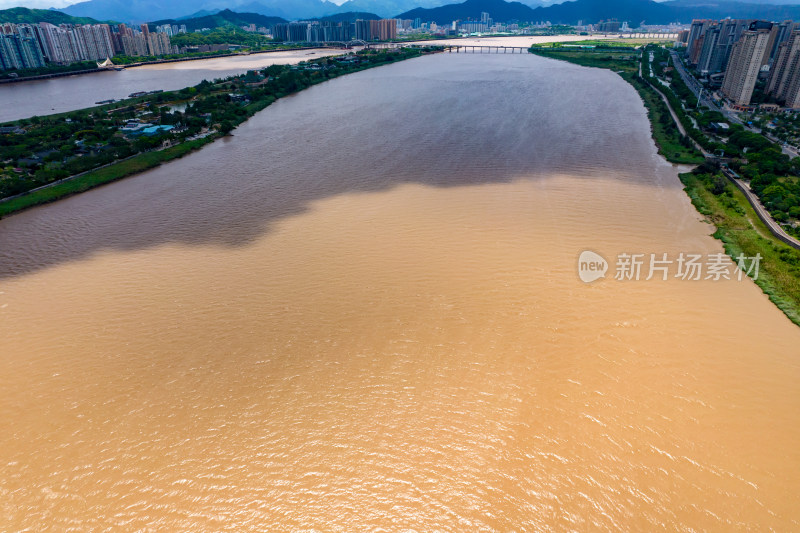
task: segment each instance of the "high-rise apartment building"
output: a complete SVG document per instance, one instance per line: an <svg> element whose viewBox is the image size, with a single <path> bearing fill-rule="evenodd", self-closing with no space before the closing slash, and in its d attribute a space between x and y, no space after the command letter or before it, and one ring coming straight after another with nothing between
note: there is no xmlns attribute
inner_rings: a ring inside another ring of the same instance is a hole
<svg viewBox="0 0 800 533"><path fill-rule="evenodd" d="M735 105L744 106L749 104L756 81L761 68L764 56L768 51L768 45L772 28L759 27L754 22L750 27L733 46L728 66L723 80L722 89L723 94L732 101Z"/></svg>
<svg viewBox="0 0 800 533"><path fill-rule="evenodd" d="M711 63L719 41L720 33L720 24L712 24L706 31L702 39L697 41L698 43L702 41L702 46L700 50L697 62L697 70L702 74L707 74L711 72Z"/></svg>
<svg viewBox="0 0 800 533"><path fill-rule="evenodd" d="M725 71L732 51L733 45L740 37L743 31L747 29L751 21L745 20L735 20L727 19L720 22L718 26L719 32L715 45L708 63L707 70L709 74L717 73Z"/></svg>
<svg viewBox="0 0 800 533"><path fill-rule="evenodd" d="M306 42L310 40L309 31L309 22L293 22L288 24L288 35L287 42Z"/></svg>
<svg viewBox="0 0 800 533"><path fill-rule="evenodd" d="M779 46L788 40L793 30L797 29L795 23L790 20L786 20L774 26L774 30L776 35L770 53L770 61L774 61L778 52Z"/></svg>
<svg viewBox="0 0 800 533"><path fill-rule="evenodd" d="M370 20L357 19L354 24L354 35L355 39L365 41L371 40L370 33Z"/></svg>
<svg viewBox="0 0 800 533"><path fill-rule="evenodd" d="M689 30L689 34L687 40L687 46L686 53L690 63L692 64L696 64L702 49L703 41L703 37L706 30L712 23L714 21L708 20L699 20L695 19L692 23Z"/></svg>
<svg viewBox="0 0 800 533"><path fill-rule="evenodd" d="M792 31L787 40L779 45L777 53L772 65L765 92L774 96L776 100L783 102L785 106L793 108L800 107L800 31Z"/></svg>
<svg viewBox="0 0 800 533"><path fill-rule="evenodd" d="M397 19L382 19L378 21L378 30L377 35L372 37L379 40L384 41L396 39L397 35Z"/></svg>
<svg viewBox="0 0 800 533"><path fill-rule="evenodd" d="M45 65L45 60L38 42L31 31L29 34L25 32L13 34L0 34L0 69L18 69L37 68Z"/></svg>

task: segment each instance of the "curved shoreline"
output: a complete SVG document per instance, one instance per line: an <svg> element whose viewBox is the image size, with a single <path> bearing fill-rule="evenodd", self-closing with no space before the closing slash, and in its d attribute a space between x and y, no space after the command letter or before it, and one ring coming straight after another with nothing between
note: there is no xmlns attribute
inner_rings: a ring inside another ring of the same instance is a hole
<svg viewBox="0 0 800 533"><path fill-rule="evenodd" d="M730 190L721 195L713 194L696 167L690 172L678 172L678 177L693 206L704 219L716 228L711 236L720 241L726 254L736 263L739 253L749 257L761 256L761 272L753 281L779 310L795 325L800 326L800 283L791 259L795 257L800 261L797 247L783 239L762 216L754 200L742 188L743 184L738 183L725 173L726 181L731 181ZM662 144L667 140L657 133L652 106L640 89L641 84L653 90L655 101L664 105L679 131L685 130L665 95L644 78L640 82L631 75L631 70L618 74L637 91L648 114L651 125L651 135L660 155L668 162L678 165L681 161L662 148ZM615 69L597 63L587 64L586 59L572 60L567 56L555 57L545 51L540 56L592 68ZM645 57L643 52L637 62L640 70ZM700 146L693 138L687 135L694 147ZM538 52L532 47L532 53ZM632 72L636 75L636 67Z"/></svg>
<svg viewBox="0 0 800 533"><path fill-rule="evenodd" d="M57 181L0 201L0 219L27 209L52 202L128 177L136 175L188 154L197 150L219 138L219 134L215 133L203 138L184 142L162 150L139 153L124 159L72 176Z"/></svg>
<svg viewBox="0 0 800 533"><path fill-rule="evenodd" d="M205 56L190 57L156 60L117 65L117 67L130 68L134 68L143 66L192 61L217 59L221 58L246 56L259 54L311 50L323 50L328 49L337 50L342 48L332 47L309 46L307 47L297 47L255 51L230 53L223 53ZM0 84L7 84L41 80L78 75L105 72L114 69L100 68L61 72L16 78L0 79Z"/></svg>
<svg viewBox="0 0 800 533"><path fill-rule="evenodd" d="M61 179L4 199L0 199L0 219L29 208L48 203L127 177L135 175L197 150L226 134L212 129L205 137L184 141L164 149L141 152L133 155L81 173ZM374 62L362 62L356 67L327 78L309 80L308 85L281 95L277 98L271 97L253 101L246 109L247 113L243 119L233 126L238 126L282 97L289 96L307 88L331 79L428 54L441 52L437 49L403 48L402 50L411 52L396 58Z"/></svg>

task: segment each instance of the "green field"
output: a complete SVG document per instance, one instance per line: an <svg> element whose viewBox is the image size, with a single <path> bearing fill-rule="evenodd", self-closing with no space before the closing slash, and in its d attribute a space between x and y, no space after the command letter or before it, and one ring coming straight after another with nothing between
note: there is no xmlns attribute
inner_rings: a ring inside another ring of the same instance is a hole
<svg viewBox="0 0 800 533"><path fill-rule="evenodd" d="M533 46L529 49L531 53L542 56L566 61L583 66L610 69L615 71L628 72L632 73L638 71L638 51L633 47L616 46L611 49L593 49L575 48L575 46L581 46L586 43L582 41L574 43L553 43Z"/></svg>

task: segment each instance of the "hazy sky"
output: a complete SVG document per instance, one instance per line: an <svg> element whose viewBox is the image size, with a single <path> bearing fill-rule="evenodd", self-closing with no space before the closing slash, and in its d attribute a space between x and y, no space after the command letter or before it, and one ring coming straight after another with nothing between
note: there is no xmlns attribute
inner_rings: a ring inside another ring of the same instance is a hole
<svg viewBox="0 0 800 533"><path fill-rule="evenodd" d="M47 9L51 7L60 8L76 3L81 0L0 0L0 9L5 9L13 7L25 7L32 8Z"/></svg>
<svg viewBox="0 0 800 533"><path fill-rule="evenodd" d="M58 9L84 0L0 0L0 9L5 9L13 7L22 7L43 9L47 9L53 7ZM345 0L330 0L337 4L342 4ZM462 0L454 0L458 2Z"/></svg>

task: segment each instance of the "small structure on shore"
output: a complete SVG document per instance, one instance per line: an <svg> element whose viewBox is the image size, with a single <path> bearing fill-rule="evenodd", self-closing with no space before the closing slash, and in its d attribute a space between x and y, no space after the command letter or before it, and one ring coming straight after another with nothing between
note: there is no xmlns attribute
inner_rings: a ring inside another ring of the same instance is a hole
<svg viewBox="0 0 800 533"><path fill-rule="evenodd" d="M114 69L118 67L107 57L107 59L101 63L102 62L97 62L97 67L101 69Z"/></svg>

